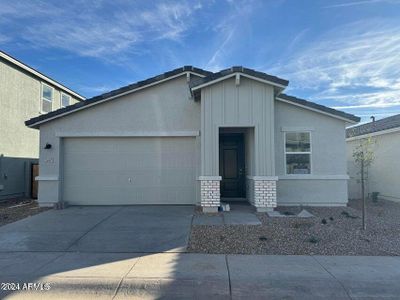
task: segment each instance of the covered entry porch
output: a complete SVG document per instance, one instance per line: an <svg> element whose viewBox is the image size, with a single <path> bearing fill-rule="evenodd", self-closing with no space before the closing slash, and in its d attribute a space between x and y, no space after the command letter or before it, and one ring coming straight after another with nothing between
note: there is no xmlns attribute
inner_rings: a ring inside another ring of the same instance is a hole
<svg viewBox="0 0 400 300"><path fill-rule="evenodd" d="M200 176L201 188L201 204L204 212L217 212L221 202L233 204L240 204L248 203L256 208L257 212L264 212L268 210L272 210L276 205L276 183L277 177L256 175L258 167L256 165L255 136L255 126L247 127L218 127L218 157L217 155L218 176Z"/></svg>

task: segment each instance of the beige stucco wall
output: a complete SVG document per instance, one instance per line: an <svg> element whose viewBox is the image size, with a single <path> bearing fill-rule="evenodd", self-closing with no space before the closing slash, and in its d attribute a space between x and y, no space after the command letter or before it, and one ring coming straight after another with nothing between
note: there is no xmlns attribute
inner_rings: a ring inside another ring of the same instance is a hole
<svg viewBox="0 0 400 300"><path fill-rule="evenodd" d="M400 162L399 158L400 140L400 132L398 131L372 137L373 143L372 149L374 153L374 160L370 167L368 168L367 193L379 192L381 197L389 200L400 201L400 187L399 183L400 173ZM349 186L349 198L352 199L361 197L360 185L360 173L359 169L355 164L352 154L354 149L360 142L359 138L358 140L347 141L347 160L348 172L350 177Z"/></svg>
<svg viewBox="0 0 400 300"><path fill-rule="evenodd" d="M83 136L134 136L142 133L146 135L169 134L175 132L200 132L200 103L191 100L186 76L184 74L179 77L140 91L117 98L113 100L96 105L44 124L40 126L40 163L42 180L39 187L39 202L44 205L62 200L60 191L63 172L62 167L62 142L64 137ZM196 135L197 160L200 164L200 137ZM50 143L53 147L48 150L44 149L45 143ZM196 175L200 174L198 170Z"/></svg>
<svg viewBox="0 0 400 300"><path fill-rule="evenodd" d="M0 154L9 157L16 157L39 158L39 133L36 129L31 129L25 126L24 122L29 119L40 115L41 85L41 81L25 72L0 60ZM57 88L54 89L53 110L60 108L60 92ZM72 104L78 101L75 98L71 97Z"/></svg>
<svg viewBox="0 0 400 300"><path fill-rule="evenodd" d="M202 90L202 100L198 102L189 99L189 90L185 75L155 86L96 105L44 124L40 128L40 159L42 180L39 189L39 201L43 204L49 204L61 200L62 162L63 138L75 136L133 136L137 134L181 132L202 132L196 138L198 161L197 175L215 176L219 174L218 135L220 127L238 127L251 128L246 135L246 142L251 143L254 147L247 145L246 150L254 155L246 156L248 166L247 175L268 176L278 176L277 190L278 204L289 205L293 204L324 205L347 205L347 188L345 134L345 121L275 100L273 87L241 77L240 85L235 85L235 78L211 86ZM284 148L283 134L284 130L310 130L312 138L312 174L289 176L284 174ZM50 143L53 147L49 150L43 149L46 143Z"/></svg>
<svg viewBox="0 0 400 300"><path fill-rule="evenodd" d="M346 162L345 121L279 101L275 102L275 160L276 174L279 179L277 186L277 197L278 205L302 204L307 205L329 205L334 206L347 204L347 171ZM285 175L284 154L284 131L311 131L311 174L291 175Z"/></svg>

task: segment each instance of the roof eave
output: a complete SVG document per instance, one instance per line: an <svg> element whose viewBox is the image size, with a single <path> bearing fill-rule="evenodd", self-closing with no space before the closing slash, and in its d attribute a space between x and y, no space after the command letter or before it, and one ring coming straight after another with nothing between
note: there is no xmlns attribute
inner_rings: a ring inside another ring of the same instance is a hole
<svg viewBox="0 0 400 300"><path fill-rule="evenodd" d="M185 66L182 70L182 72L172 76L138 87L134 89L130 90L98 100L91 101L91 99L86 100L84 105L78 105L83 103L77 103L69 107L77 106L76 108L68 110L67 111L68 107L59 109L59 110L50 113L49 117L39 120L40 116L33 118L29 120L25 121L25 125L31 128L39 129L40 125L58 118L60 118L73 113L102 103L120 97L130 94L149 87L171 80L175 78L180 77L188 73L193 74L200 77L204 77L207 76L195 70L185 70ZM59 113L52 115L51 114L56 112L59 111ZM66 112L62 112L63 109ZM96 97L91 98L95 99Z"/></svg>
<svg viewBox="0 0 400 300"><path fill-rule="evenodd" d="M328 112L321 109L319 109L305 105L277 96L276 99L282 102L283 102L297 106L312 111L326 115L344 121L348 124L355 124L359 123L360 119L359 117L354 116L354 118L349 118L344 116L340 116L333 113Z"/></svg>

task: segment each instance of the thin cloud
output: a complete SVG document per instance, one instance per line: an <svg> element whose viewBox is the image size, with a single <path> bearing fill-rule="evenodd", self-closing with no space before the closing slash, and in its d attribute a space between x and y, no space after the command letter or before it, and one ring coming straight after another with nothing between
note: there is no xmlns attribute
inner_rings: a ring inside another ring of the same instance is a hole
<svg viewBox="0 0 400 300"><path fill-rule="evenodd" d="M307 91L312 95L308 98L316 101L333 103L337 108L346 109L369 107L382 108L400 105L400 26L386 21L376 20L367 22L359 22L343 26L332 32L328 33L317 41L310 43L308 47L302 51L293 55L288 61L282 62L270 71L291 79L291 88L297 91Z"/></svg>
<svg viewBox="0 0 400 300"><path fill-rule="evenodd" d="M167 40L179 42L191 25L191 17L196 11L201 9L201 4L193 5L189 2L183 1L175 1L167 4L161 3L151 4L146 7L138 8L136 3L125 2L120 5L113 5L109 3L98 2L94 3L90 2L74 1L59 8L51 3L37 2L33 5L31 1L11 1L0 4L0 37L11 39L7 34L6 28L13 28L13 35L31 43L32 47L56 48L66 50L81 56L100 58L111 61L119 61L129 54L141 52L145 44L157 40ZM18 26L21 20L30 22L33 26Z"/></svg>
<svg viewBox="0 0 400 300"><path fill-rule="evenodd" d="M367 5L373 4L386 2L387 3L399 3L398 1L388 0L362 0L364 1L359 1L347 2L339 4L331 5L324 7L327 8L338 8L354 6Z"/></svg>
<svg viewBox="0 0 400 300"><path fill-rule="evenodd" d="M205 67L211 71L216 71L222 69L226 58L233 48L237 46L233 43L238 40L237 39L238 32L240 28L240 24L238 20L245 23L247 18L252 15L253 9L253 1L227 1L230 7L226 15L221 17L221 21L215 26L214 31L218 33L217 36L217 40L218 42L211 56L205 66Z"/></svg>

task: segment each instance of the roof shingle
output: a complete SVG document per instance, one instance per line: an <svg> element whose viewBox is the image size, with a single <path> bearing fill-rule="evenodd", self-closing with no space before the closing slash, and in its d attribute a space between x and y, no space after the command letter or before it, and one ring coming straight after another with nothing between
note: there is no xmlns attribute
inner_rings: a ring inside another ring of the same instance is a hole
<svg viewBox="0 0 400 300"><path fill-rule="evenodd" d="M349 128L346 131L346 137L349 138L358 136L372 133L390 129L400 127L400 114L399 114L397 115L396 115L379 120L372 122Z"/></svg>
<svg viewBox="0 0 400 300"><path fill-rule="evenodd" d="M76 103L72 105L59 109L37 117L32 118L24 123L29 126L38 122L63 114L67 112L71 112L77 109L94 103L112 97L122 94L131 90L134 90L141 87L164 80L184 72L193 72L205 76L212 74L213 73L202 69L191 66L183 66L183 67L175 69L171 71L149 78L145 80L134 83L111 91L88 99L82 102Z"/></svg>
<svg viewBox="0 0 400 300"><path fill-rule="evenodd" d="M292 96L290 96L285 94L281 94L276 98L280 98L287 101L297 104L315 109L324 112L344 118L350 120L354 122L359 122L360 118L352 114L347 113L342 111L336 110L332 108L312 102Z"/></svg>

